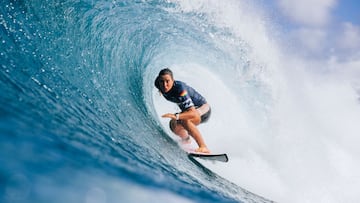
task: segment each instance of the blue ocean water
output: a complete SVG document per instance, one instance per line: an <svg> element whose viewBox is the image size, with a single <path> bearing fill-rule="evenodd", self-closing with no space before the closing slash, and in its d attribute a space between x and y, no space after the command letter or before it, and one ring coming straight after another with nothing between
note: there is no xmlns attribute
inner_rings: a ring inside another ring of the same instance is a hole
<svg viewBox="0 0 360 203"><path fill-rule="evenodd" d="M267 200L251 193L213 173L204 171L189 160L175 142L167 136L152 108L153 79L162 65L184 61L195 61L206 64L211 64L211 58L218 58L220 62L224 60L225 54L218 50L207 33L211 31L220 35L228 35L225 30L214 27L202 13L179 11L176 3L165 1L116 1L68 0L64 1L38 0L29 1L17 0L4 0L0 9L0 58L1 64L0 73L1 101L0 110L0 196L0 202L266 202Z"/></svg>

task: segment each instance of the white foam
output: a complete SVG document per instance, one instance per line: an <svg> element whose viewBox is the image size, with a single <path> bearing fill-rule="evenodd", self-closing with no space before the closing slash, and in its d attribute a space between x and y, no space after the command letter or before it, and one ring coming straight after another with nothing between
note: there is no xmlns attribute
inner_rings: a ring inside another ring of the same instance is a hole
<svg viewBox="0 0 360 203"><path fill-rule="evenodd" d="M218 69L210 71L205 65L194 64L178 64L173 67L176 79L181 79L193 86L207 98L213 109L210 123L199 126L210 148L215 151L228 152L231 161L225 165L210 165L211 169L242 187L255 193L280 202L360 202L360 194L357 190L360 186L360 151L358 146L360 127L360 107L357 93L354 88L354 83L358 84L353 74L358 74L358 60L344 64L337 61L311 61L291 55L280 49L281 45L271 39L267 27L269 23L262 21L262 16L246 10L244 4L231 1L217 2L181 1L184 11L207 12L212 18L214 24L228 28L251 47L251 53L247 58L250 62L260 64L263 69L252 74L263 85L256 88L244 85L244 81L251 81L251 77L244 77L241 71L233 73L233 77L227 81L223 78L231 77L231 73L226 72L227 67L223 67L224 73ZM254 91L267 88L268 98ZM165 107L157 104L158 112L166 112ZM244 21L253 17L251 23ZM251 64L249 69L259 67ZM234 78L243 80L236 83ZM346 66L346 70L340 69ZM190 68L180 68L185 66Z"/></svg>

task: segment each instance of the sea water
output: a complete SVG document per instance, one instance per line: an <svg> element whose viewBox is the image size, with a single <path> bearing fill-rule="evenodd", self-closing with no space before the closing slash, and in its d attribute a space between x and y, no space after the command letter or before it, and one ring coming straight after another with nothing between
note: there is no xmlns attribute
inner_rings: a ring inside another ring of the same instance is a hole
<svg viewBox="0 0 360 203"><path fill-rule="evenodd" d="M276 38L277 31L256 2L240 1L112 1L73 0L65 1L36 0L32 1L7 0L1 5L0 22L0 71L1 102L0 183L1 202L267 202L272 200L282 202L354 202L360 198L356 190L360 184L359 175L358 122L360 113L357 96L350 82L333 74L325 75L307 71L308 62L284 53L281 39ZM176 106L168 102L154 89L153 82L160 69L169 66L174 72L175 78L186 82L205 96L212 107L212 116L209 122L198 127L212 152L227 152L230 158L230 163L202 163L215 173L204 171L189 160L178 145L176 137L168 130L168 120L159 117L165 113L178 111Z"/></svg>

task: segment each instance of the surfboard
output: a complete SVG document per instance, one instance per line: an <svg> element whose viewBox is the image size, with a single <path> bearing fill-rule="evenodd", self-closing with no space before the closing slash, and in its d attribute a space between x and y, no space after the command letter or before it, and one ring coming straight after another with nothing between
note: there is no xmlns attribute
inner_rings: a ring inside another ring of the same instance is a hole
<svg viewBox="0 0 360 203"><path fill-rule="evenodd" d="M190 152L187 152L189 157L195 157L206 160L218 161L223 162L227 162L229 161L228 157L226 153L217 154L207 153Z"/></svg>
<svg viewBox="0 0 360 203"><path fill-rule="evenodd" d="M204 160L217 161L224 162L228 162L229 160L229 159L226 153L205 153L197 152L194 150L198 147L197 146L195 142L185 143L179 142L180 147L185 151L190 159L199 158Z"/></svg>

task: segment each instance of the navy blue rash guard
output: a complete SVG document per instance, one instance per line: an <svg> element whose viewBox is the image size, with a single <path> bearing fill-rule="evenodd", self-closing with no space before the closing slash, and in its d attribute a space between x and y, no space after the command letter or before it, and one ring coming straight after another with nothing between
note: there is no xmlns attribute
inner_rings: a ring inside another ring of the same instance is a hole
<svg viewBox="0 0 360 203"><path fill-rule="evenodd" d="M183 82L179 81L174 81L174 85L168 93L163 93L164 96L167 100L178 104L178 105L182 112L188 109L193 106L196 108L201 106L206 103L207 103L205 98L201 95L194 89Z"/></svg>

